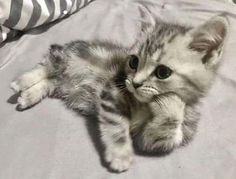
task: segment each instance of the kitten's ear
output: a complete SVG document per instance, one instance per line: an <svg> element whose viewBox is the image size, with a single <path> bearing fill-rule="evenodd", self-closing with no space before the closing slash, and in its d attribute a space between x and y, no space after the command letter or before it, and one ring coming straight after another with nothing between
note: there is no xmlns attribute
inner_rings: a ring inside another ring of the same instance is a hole
<svg viewBox="0 0 236 179"><path fill-rule="evenodd" d="M215 16L199 27L194 28L190 31L192 38L190 45L189 44L190 49L200 52L204 53L205 55L201 62L206 63L212 64L211 63L215 64L218 63L217 57L221 54L221 50L228 32L229 24L229 22L226 16L222 14L223 15L219 15Z"/></svg>

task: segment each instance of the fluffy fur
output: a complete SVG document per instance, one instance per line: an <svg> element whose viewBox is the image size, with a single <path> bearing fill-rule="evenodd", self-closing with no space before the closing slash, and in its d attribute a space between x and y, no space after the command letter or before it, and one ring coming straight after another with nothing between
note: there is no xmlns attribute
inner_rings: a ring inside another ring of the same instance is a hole
<svg viewBox="0 0 236 179"><path fill-rule="evenodd" d="M63 46L57 45L52 45L45 60L30 71L24 74L11 83L11 87L20 94L18 101L19 108L25 109L37 103L46 96L62 98L68 107L85 115L96 114L98 118L102 142L105 148L104 156L111 169L119 172L127 170L131 165L133 158L133 143L139 151L148 152L169 152L177 147L189 142L195 134L199 117L196 107L200 98L204 96L213 80L218 66L222 48L227 34L228 24L227 18L221 15L211 19L201 26L193 28L159 22L140 44L136 54L130 56L131 50L109 42L94 41L96 42L74 41ZM166 72L166 67L170 68L168 78ZM165 69L157 72L161 65Z"/></svg>

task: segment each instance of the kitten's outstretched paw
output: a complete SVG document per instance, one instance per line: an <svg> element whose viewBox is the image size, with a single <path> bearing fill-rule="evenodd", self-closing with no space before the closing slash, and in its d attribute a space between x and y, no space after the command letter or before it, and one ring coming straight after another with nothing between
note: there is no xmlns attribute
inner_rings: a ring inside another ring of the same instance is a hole
<svg viewBox="0 0 236 179"><path fill-rule="evenodd" d="M128 157L126 158L115 158L111 161L110 165L111 169L118 172L122 172L127 170L129 169L132 162L132 157Z"/></svg>
<svg viewBox="0 0 236 179"><path fill-rule="evenodd" d="M133 161L133 153L131 149L125 149L125 147L121 148L119 148L112 151L106 153L106 161L108 162L111 169L116 172L123 172L129 169Z"/></svg>
<svg viewBox="0 0 236 179"><path fill-rule="evenodd" d="M27 72L20 76L10 84L10 87L16 92L20 92L25 90L31 87L36 84L42 80L47 78L47 71L45 67L41 65L38 65L30 71Z"/></svg>
<svg viewBox="0 0 236 179"><path fill-rule="evenodd" d="M10 84L11 89L13 89L15 93L19 93L20 95L17 100L17 104L18 104L17 108L20 110L26 109L27 108L33 105L34 102L33 97L34 99L32 92L32 90L27 90L27 88L31 85L29 84L28 84L21 79L18 79L14 81Z"/></svg>
<svg viewBox="0 0 236 179"><path fill-rule="evenodd" d="M49 94L49 84L48 80L42 80L42 81L38 83L24 91L21 92L20 97L19 96L17 103L18 101L18 108L21 109L25 109L30 107L36 104L42 100L45 97Z"/></svg>

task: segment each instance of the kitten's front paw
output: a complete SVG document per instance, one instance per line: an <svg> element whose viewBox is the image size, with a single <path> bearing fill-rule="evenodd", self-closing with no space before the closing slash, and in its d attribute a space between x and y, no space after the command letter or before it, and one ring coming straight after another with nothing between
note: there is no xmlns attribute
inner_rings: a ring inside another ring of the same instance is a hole
<svg viewBox="0 0 236 179"><path fill-rule="evenodd" d="M109 164L110 168L114 171L119 172L123 172L129 169L133 161L133 153L132 149L128 149L127 147L119 147L111 151L107 151L105 155L106 155L105 158L106 160Z"/></svg>
<svg viewBox="0 0 236 179"><path fill-rule="evenodd" d="M154 116L159 116L161 115L162 117L165 116L168 118L169 117L173 117L181 121L184 119L184 115L185 105L186 105L182 99L176 95L174 94L171 94L167 95L159 96L157 99L158 102L155 101L150 103L150 105L152 112L156 115Z"/></svg>

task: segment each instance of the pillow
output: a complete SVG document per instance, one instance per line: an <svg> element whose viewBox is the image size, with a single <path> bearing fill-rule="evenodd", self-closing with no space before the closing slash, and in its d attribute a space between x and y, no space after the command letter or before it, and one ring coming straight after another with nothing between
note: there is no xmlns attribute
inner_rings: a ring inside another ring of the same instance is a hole
<svg viewBox="0 0 236 179"><path fill-rule="evenodd" d="M7 39L7 38L11 38L15 36L19 31L26 31L31 28L32 28L60 19L69 15L75 12L89 4L92 0L0 0L0 43Z"/></svg>

